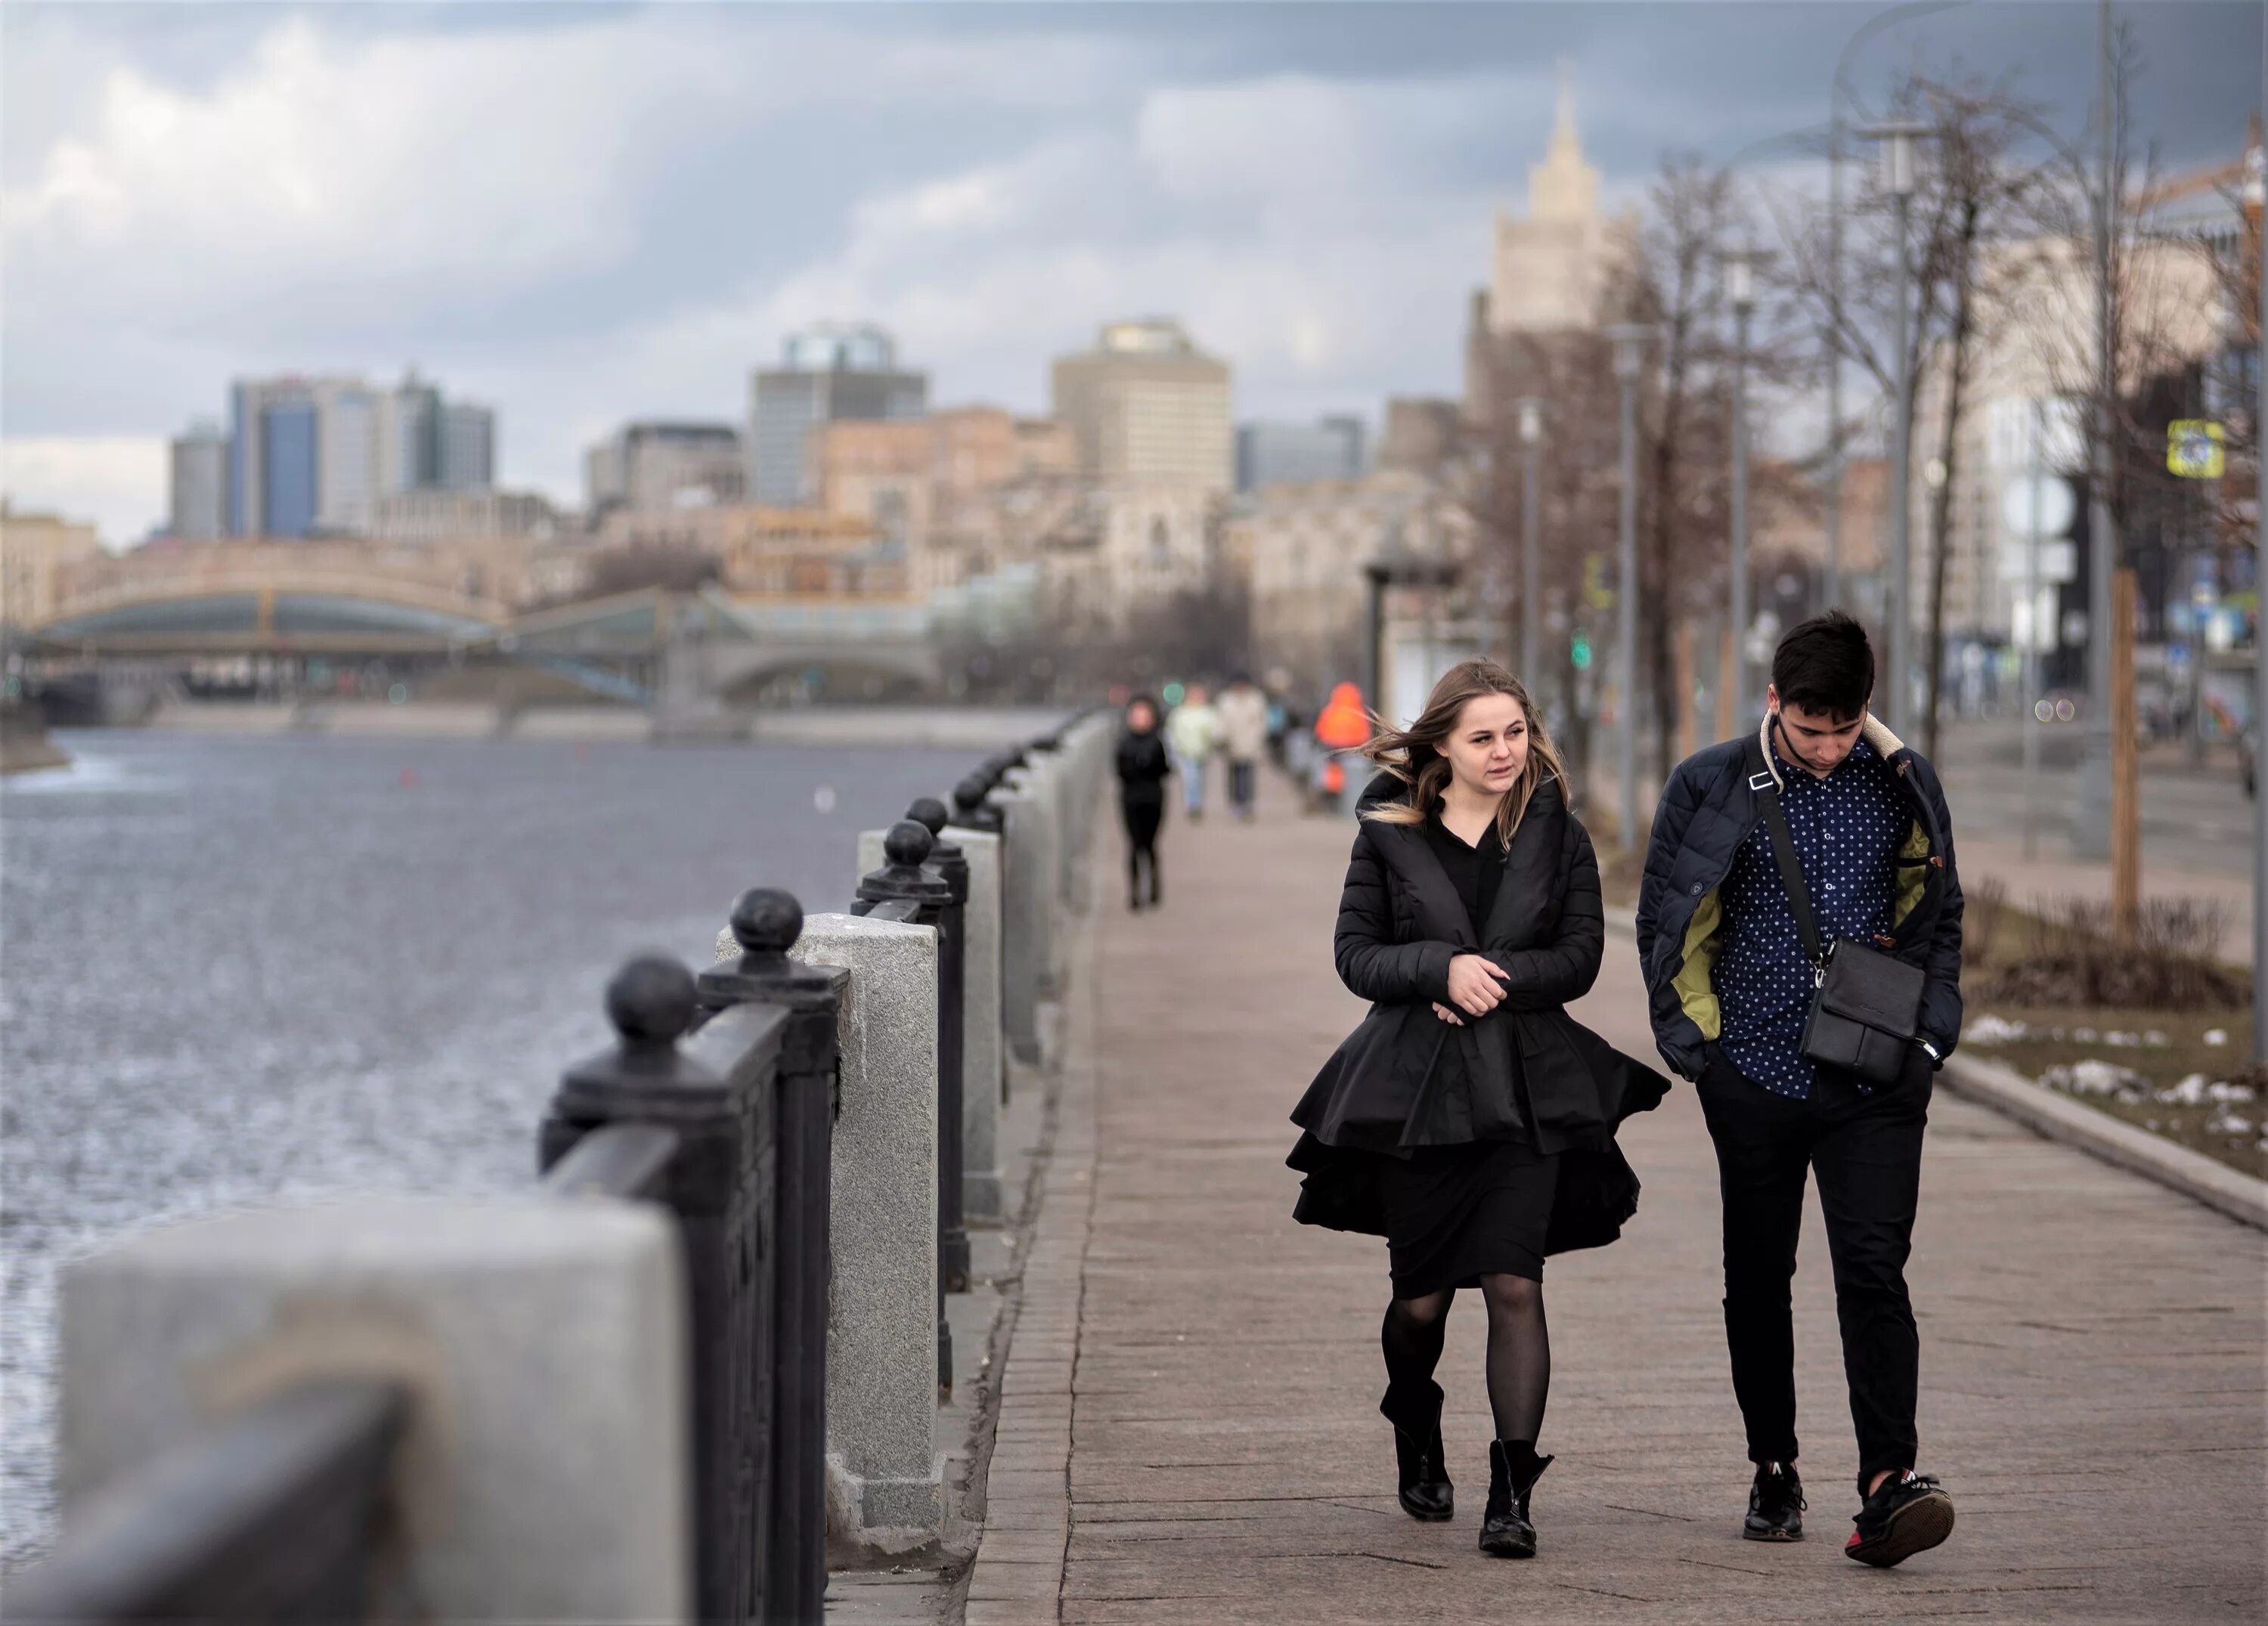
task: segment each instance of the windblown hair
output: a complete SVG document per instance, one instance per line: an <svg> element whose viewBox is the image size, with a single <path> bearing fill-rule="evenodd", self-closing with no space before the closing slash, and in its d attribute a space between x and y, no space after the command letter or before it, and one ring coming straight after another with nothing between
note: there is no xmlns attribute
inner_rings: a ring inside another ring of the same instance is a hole
<svg viewBox="0 0 2268 1626"><path fill-rule="evenodd" d="M1420 716L1405 731L1381 727L1361 754L1407 787L1406 796L1364 808L1363 818L1402 825L1421 824L1439 806L1454 772L1440 747L1454 732L1468 703L1490 694L1508 695L1519 703L1528 724L1528 750L1522 771L1503 798L1496 820L1498 840L1507 848L1536 790L1548 780L1565 781L1564 765L1526 688L1508 670L1489 659L1472 659L1454 666L1436 683Z"/></svg>

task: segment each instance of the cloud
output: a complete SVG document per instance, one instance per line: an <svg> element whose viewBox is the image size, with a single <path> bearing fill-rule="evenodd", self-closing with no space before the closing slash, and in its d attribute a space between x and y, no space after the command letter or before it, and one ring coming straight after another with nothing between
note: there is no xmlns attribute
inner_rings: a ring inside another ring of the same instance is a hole
<svg viewBox="0 0 2268 1626"><path fill-rule="evenodd" d="M116 549L141 541L167 509L168 445L164 438L136 437L16 438L0 440L0 488L11 506L23 511L56 511L74 519L92 520L105 543Z"/></svg>

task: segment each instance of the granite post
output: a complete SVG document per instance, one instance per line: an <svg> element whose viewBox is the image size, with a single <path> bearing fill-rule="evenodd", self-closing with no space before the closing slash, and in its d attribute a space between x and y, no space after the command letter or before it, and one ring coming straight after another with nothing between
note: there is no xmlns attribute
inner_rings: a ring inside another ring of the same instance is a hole
<svg viewBox="0 0 2268 1626"><path fill-rule="evenodd" d="M842 967L851 973L838 1020L842 1108L835 1128L830 1213L832 1255L828 1351L827 1424L829 1458L862 1532L934 1536L942 1527L942 1458L938 1439L937 934L932 928L823 913L807 917L790 957L803 963Z"/></svg>
<svg viewBox="0 0 2268 1626"><path fill-rule="evenodd" d="M531 1195L477 1200L368 1196L300 1208L238 1211L153 1231L65 1267L61 1289L59 1490L66 1524L106 1487L238 1410L306 1380L334 1376L394 1380L411 1394L411 1418L396 1468L406 1588L436 1620L686 1620L693 1611L686 1302L679 1239L666 1213L648 1204Z"/></svg>
<svg viewBox="0 0 2268 1626"><path fill-rule="evenodd" d="M998 1117L1003 1086L1002 918L1002 838L998 835L948 823L942 835L961 849L969 865L969 888L963 917L965 932L962 1123L964 1217L970 1221L998 1222L1003 1209L998 1153ZM861 831L858 849L858 871L863 876L885 866L884 830Z"/></svg>
<svg viewBox="0 0 2268 1626"><path fill-rule="evenodd" d="M1035 922L1042 913L1043 835L1038 801L1033 794L1004 780L990 798L1001 813L1005 834L1003 880L1001 899L1002 1025L1010 1048L1019 1060L1032 1065L1042 1060L1037 1016L1044 928Z"/></svg>

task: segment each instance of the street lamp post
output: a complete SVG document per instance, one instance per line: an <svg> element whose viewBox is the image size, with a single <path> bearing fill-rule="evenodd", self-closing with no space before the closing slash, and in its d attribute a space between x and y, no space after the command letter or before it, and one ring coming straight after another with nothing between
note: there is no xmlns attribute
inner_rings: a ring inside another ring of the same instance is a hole
<svg viewBox="0 0 2268 1626"><path fill-rule="evenodd" d="M1523 448L1521 596L1520 658L1521 674L1524 682L1541 685L1540 474L1541 400L1527 396L1517 402L1519 436Z"/></svg>
<svg viewBox="0 0 2268 1626"><path fill-rule="evenodd" d="M1617 596L1618 685L1621 713L1618 802L1621 838L1625 850L1637 844L1636 749L1638 725L1636 644L1638 640L1637 489L1637 393L1646 347L1655 333L1651 326L1620 323L1605 330L1614 348L1614 365L1621 393L1621 489Z"/></svg>
<svg viewBox="0 0 2268 1626"><path fill-rule="evenodd" d="M1896 202L1897 270L1894 291L1895 318L1893 327L1897 386L1893 423L1891 561L1886 607L1889 647L1885 675L1889 693L1888 722L1893 732L1905 733L1910 706L1911 630L1910 622L1911 452L1913 383L1910 341L1911 266L1910 214L1915 183L1915 144L1928 129L1911 122L1874 126L1862 133L1882 143L1884 183Z"/></svg>
<svg viewBox="0 0 2268 1626"><path fill-rule="evenodd" d="M1744 247L1724 256L1727 294L1734 316L1734 367L1731 395L1731 456L1729 622L1734 643L1731 696L1736 727L1749 716L1750 688L1747 645L1751 614L1748 562L1749 535L1749 452L1746 387L1751 319L1756 305L1755 272L1760 255L1751 247Z"/></svg>
<svg viewBox="0 0 2268 1626"><path fill-rule="evenodd" d="M2253 708L2255 761L2268 737L2268 596L2262 592L2260 563L2268 560L2268 481L2262 473L2268 466L2268 145L2257 145L2249 152L2246 197L2261 249L2256 263L2257 312L2260 320L2254 357L2256 390L2253 431L2256 477L2256 608L2254 645L2255 689ZM2263 785L2256 765L2254 808L2255 873L2253 909L2255 968L2268 968L2268 785ZM2254 1055L2256 1064L2268 1056L2268 1000L2257 992L2254 1000ZM2264 35L2263 82L2268 86L2268 35Z"/></svg>

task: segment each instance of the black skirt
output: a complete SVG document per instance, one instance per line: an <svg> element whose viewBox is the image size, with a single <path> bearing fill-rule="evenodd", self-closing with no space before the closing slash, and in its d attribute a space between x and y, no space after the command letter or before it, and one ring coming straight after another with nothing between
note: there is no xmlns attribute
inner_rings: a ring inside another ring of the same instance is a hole
<svg viewBox="0 0 2268 1626"><path fill-rule="evenodd" d="M1415 1148L1407 1159L1380 1156L1380 1193L1384 1210L1394 1294L1405 1299L1454 1287L1476 1287L1483 1274L1509 1274L1540 1282L1557 1178L1559 1156L1540 1152L1526 1141L1489 1141Z"/></svg>

